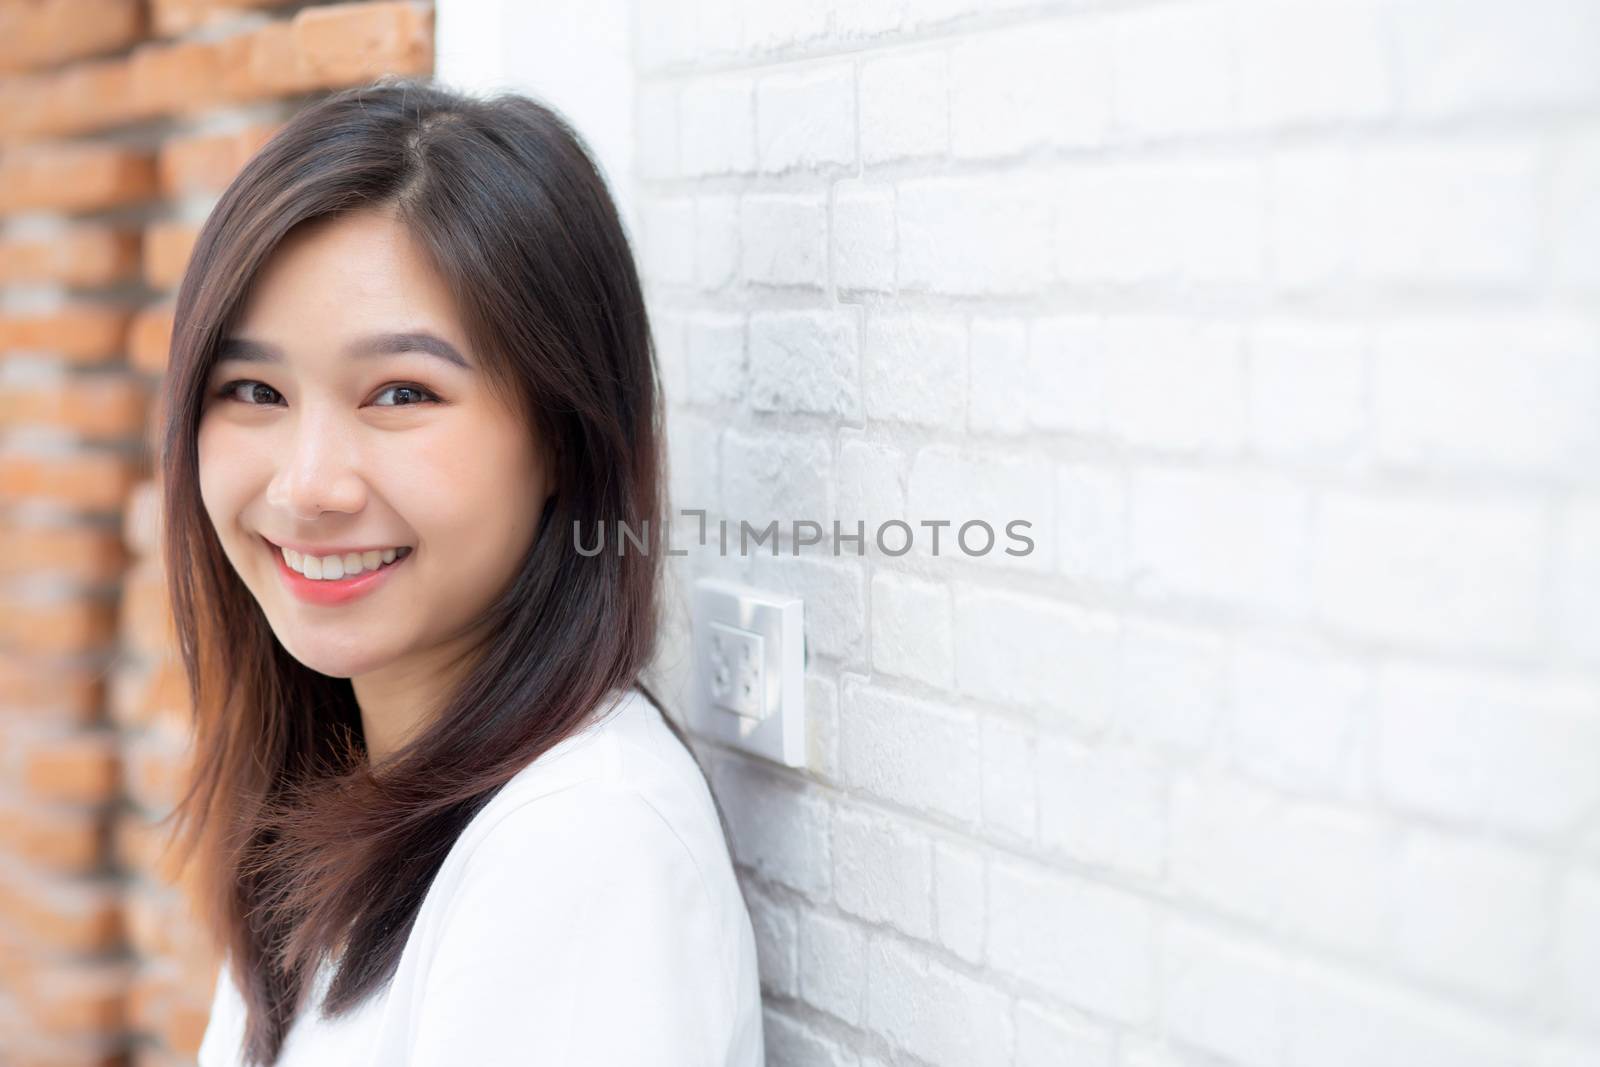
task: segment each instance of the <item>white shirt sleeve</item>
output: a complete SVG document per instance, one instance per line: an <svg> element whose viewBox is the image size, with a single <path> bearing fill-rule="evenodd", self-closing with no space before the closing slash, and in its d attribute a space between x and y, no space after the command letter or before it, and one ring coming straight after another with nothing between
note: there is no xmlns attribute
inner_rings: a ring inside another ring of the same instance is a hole
<svg viewBox="0 0 1600 1067"><path fill-rule="evenodd" d="M721 1067L732 1027L733 993L718 940L719 923L696 861L671 827L641 794L624 786L593 783L524 802L501 817L473 848L447 909L420 997L410 1067L500 1067L560 1064L564 1067Z"/></svg>

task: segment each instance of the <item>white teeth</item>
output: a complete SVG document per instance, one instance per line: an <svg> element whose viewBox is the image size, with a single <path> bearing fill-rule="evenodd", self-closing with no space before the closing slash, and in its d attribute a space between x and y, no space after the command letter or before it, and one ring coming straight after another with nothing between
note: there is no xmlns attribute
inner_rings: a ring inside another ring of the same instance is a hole
<svg viewBox="0 0 1600 1067"><path fill-rule="evenodd" d="M367 571L375 570L409 554L409 547L402 547L321 557L309 556L288 548L281 549L283 557L290 568L309 578L321 580L337 580Z"/></svg>

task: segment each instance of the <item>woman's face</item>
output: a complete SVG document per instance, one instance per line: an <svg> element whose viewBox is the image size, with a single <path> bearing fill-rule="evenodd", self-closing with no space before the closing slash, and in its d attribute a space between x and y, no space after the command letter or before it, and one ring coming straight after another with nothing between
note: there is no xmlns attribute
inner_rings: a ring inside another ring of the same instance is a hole
<svg viewBox="0 0 1600 1067"><path fill-rule="evenodd" d="M484 609L507 584L532 540L551 486L531 426L492 395L478 356L466 343L450 293L389 213L372 210L317 221L290 234L259 274L207 382L198 440L201 496L223 548L285 648L307 667L334 677L381 676L387 688L426 683L430 671L445 669L473 644ZM389 548L411 551L375 572L334 580L291 574L277 545L324 557L369 549L381 564Z"/></svg>

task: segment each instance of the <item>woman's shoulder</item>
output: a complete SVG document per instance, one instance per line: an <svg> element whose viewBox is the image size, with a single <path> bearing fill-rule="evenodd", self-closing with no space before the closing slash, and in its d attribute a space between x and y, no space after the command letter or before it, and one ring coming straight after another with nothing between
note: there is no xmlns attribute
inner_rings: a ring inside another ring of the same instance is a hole
<svg viewBox="0 0 1600 1067"><path fill-rule="evenodd" d="M484 836L537 832L541 824L561 811L566 818L588 819L591 833L604 832L608 820L612 832L623 832L628 819L649 824L644 813L675 833L700 864L713 858L704 853L727 850L709 786L694 758L668 727L660 710L638 689L630 688L604 702L583 728L539 757L511 779L471 821L462 836L462 848L469 853Z"/></svg>

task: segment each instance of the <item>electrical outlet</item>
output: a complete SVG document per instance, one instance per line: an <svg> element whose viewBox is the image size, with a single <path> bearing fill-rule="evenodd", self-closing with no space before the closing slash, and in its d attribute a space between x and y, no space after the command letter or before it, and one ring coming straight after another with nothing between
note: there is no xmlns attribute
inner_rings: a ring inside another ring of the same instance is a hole
<svg viewBox="0 0 1600 1067"><path fill-rule="evenodd" d="M805 652L802 599L791 595L775 593L719 579L701 578L694 582L692 601L692 647L694 652L696 697L691 703L691 723L696 730L728 745L792 767L806 767L807 740L804 701Z"/></svg>
<svg viewBox="0 0 1600 1067"><path fill-rule="evenodd" d="M710 622L710 694L714 703L735 713L757 719L763 718L766 713L763 637L759 634L720 622Z"/></svg>

